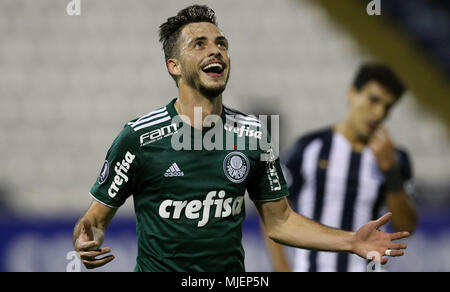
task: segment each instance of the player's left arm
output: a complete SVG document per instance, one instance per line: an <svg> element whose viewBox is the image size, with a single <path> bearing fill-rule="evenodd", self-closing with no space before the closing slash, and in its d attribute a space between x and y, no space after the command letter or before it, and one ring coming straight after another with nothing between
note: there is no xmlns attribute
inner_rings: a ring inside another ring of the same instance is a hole
<svg viewBox="0 0 450 292"><path fill-rule="evenodd" d="M392 225L395 230L406 230L410 232L414 231L416 227L418 218L415 206L408 193L405 186L405 182L412 179L409 162L405 161L407 159L397 159L396 151L391 137L386 129L382 128L374 135L370 142L370 147L374 153L379 167L383 174L385 179L386 197L386 203L389 211L393 213L392 220ZM406 171L401 171L406 169Z"/></svg>
<svg viewBox="0 0 450 292"><path fill-rule="evenodd" d="M390 256L402 256L407 244L391 242L409 236L409 232L386 233L378 230L378 228L387 223L392 214L388 213L382 217L375 221L371 221L363 226L356 232L350 232L328 227L294 212L290 207L285 197L276 200L268 201L255 201L255 204L264 226L265 232L269 238L278 243L294 247L301 248L325 251L346 252L354 253L366 259L370 259L371 252L376 252L381 256L385 255L386 251L391 249ZM381 257L380 260L383 265L389 260L385 257Z"/></svg>
<svg viewBox="0 0 450 292"><path fill-rule="evenodd" d="M253 177L249 182L247 189L250 197L254 202L260 216L266 235L275 242L294 247L325 251L346 252L352 252L366 259L371 259L372 252L378 253L381 264L388 262L386 257L382 257L388 252L390 256L402 256L406 247L405 243L395 243L391 241L409 237L409 232L385 233L377 229L387 223L393 214L389 213L375 221L371 221L363 226L356 232L350 232L328 227L294 212L290 207L285 196L288 192L287 185L282 172L280 163L272 147L265 149L260 161L255 167Z"/></svg>

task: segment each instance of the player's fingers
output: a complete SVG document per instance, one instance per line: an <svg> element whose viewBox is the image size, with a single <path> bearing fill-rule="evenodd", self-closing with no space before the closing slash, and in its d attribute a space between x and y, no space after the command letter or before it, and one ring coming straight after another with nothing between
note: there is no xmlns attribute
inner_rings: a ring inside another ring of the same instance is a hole
<svg viewBox="0 0 450 292"><path fill-rule="evenodd" d="M388 262L388 258L384 257L382 257L380 262L383 266L384 265Z"/></svg>
<svg viewBox="0 0 450 292"><path fill-rule="evenodd" d="M375 227L378 228L384 225L389 222L390 218L391 218L392 214L391 212L387 212L387 213L375 221L374 222Z"/></svg>
<svg viewBox="0 0 450 292"><path fill-rule="evenodd" d="M381 149L383 145L383 141L379 138L377 137L373 137L370 142L369 144L369 148L373 150L371 151L378 152L380 148Z"/></svg>
<svg viewBox="0 0 450 292"><path fill-rule="evenodd" d="M369 141L369 145L372 145L380 140L380 136L379 138L378 133L377 131L375 134L371 136Z"/></svg>
<svg viewBox="0 0 450 292"><path fill-rule="evenodd" d="M80 257L80 258L85 259L89 259L94 258L101 255L111 252L111 249L109 248L102 248L102 249L91 251L82 251L79 253Z"/></svg>
<svg viewBox="0 0 450 292"><path fill-rule="evenodd" d="M373 141L372 139L369 145L369 148L373 150L375 152L377 152L377 149L381 148L380 147L380 142L377 140L373 139Z"/></svg>
<svg viewBox="0 0 450 292"><path fill-rule="evenodd" d="M375 135L376 137L380 139L384 139L385 138L385 134L383 130L383 128L379 128Z"/></svg>
<svg viewBox="0 0 450 292"><path fill-rule="evenodd" d="M389 131L387 130L388 129L383 127L382 132L383 132L383 136L387 138L389 140L391 140L391 137Z"/></svg>
<svg viewBox="0 0 450 292"><path fill-rule="evenodd" d="M382 126L378 126L377 128L371 137L371 140L376 140L385 138L384 137L383 128Z"/></svg>
<svg viewBox="0 0 450 292"><path fill-rule="evenodd" d="M391 233L390 236L391 240L396 240L406 238L410 236L410 233L408 232L397 232L395 233Z"/></svg>
<svg viewBox="0 0 450 292"><path fill-rule="evenodd" d="M78 251L85 251L98 247L98 245L99 245L97 241L87 241L83 242L77 242L77 243L76 247Z"/></svg>
<svg viewBox="0 0 450 292"><path fill-rule="evenodd" d="M404 251L402 250L390 250L389 255L391 257L397 257L402 256L404 255Z"/></svg>
<svg viewBox="0 0 450 292"><path fill-rule="evenodd" d="M403 243L392 243L389 245L389 249L397 249L395 250L406 249L407 247L407 245Z"/></svg>
<svg viewBox="0 0 450 292"><path fill-rule="evenodd" d="M100 259L88 260L86 259L82 260L83 264L87 267L85 268L91 269L103 266L111 261L115 258L113 255L109 255Z"/></svg>

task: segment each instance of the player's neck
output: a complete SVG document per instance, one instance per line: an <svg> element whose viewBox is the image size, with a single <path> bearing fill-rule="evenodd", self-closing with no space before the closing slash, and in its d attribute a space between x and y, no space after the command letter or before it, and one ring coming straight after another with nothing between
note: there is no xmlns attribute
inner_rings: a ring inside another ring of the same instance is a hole
<svg viewBox="0 0 450 292"><path fill-rule="evenodd" d="M357 152L361 152L367 145L367 141L361 138L354 129L351 125L351 123L346 120L337 123L334 127L334 131L343 135L346 139L351 145L353 150Z"/></svg>
<svg viewBox="0 0 450 292"><path fill-rule="evenodd" d="M188 117L186 118L182 117L183 121L187 123L196 128L200 129L203 127L203 123L206 117L210 115L216 115L220 117L222 110L222 96L221 94L213 98L209 98L202 95L193 89L184 87L179 89L179 96L174 105L179 115ZM199 114L201 109L201 117L195 116Z"/></svg>

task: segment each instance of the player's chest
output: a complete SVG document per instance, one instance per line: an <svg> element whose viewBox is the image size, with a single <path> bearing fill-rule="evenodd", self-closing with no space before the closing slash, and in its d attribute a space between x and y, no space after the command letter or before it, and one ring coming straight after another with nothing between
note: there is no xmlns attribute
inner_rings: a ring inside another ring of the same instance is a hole
<svg viewBox="0 0 450 292"><path fill-rule="evenodd" d="M169 147L162 145L158 145L155 147L143 149L144 162L140 170L140 176L145 180L145 184L154 186L161 193L192 193L193 196L215 190L218 191L222 190L239 195L243 195L248 183L256 169L257 157L252 151L218 150L213 150L209 151L201 150L184 150L176 151Z"/></svg>
<svg viewBox="0 0 450 292"><path fill-rule="evenodd" d="M352 154L330 155L329 160L319 160L314 163L305 163L302 168L302 173L308 186L317 188L323 185L323 189L333 197L335 194L356 193L364 202L365 198L370 202L377 195L384 180L381 174L375 159L372 154L365 152L357 159L353 159Z"/></svg>

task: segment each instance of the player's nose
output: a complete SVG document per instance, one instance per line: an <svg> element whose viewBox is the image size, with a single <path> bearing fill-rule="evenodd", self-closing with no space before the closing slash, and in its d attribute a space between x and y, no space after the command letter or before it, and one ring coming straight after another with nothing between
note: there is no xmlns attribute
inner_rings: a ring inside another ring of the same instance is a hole
<svg viewBox="0 0 450 292"><path fill-rule="evenodd" d="M220 56L222 55L220 50L218 46L216 45L218 44L213 43L208 46L208 57L216 56Z"/></svg>

